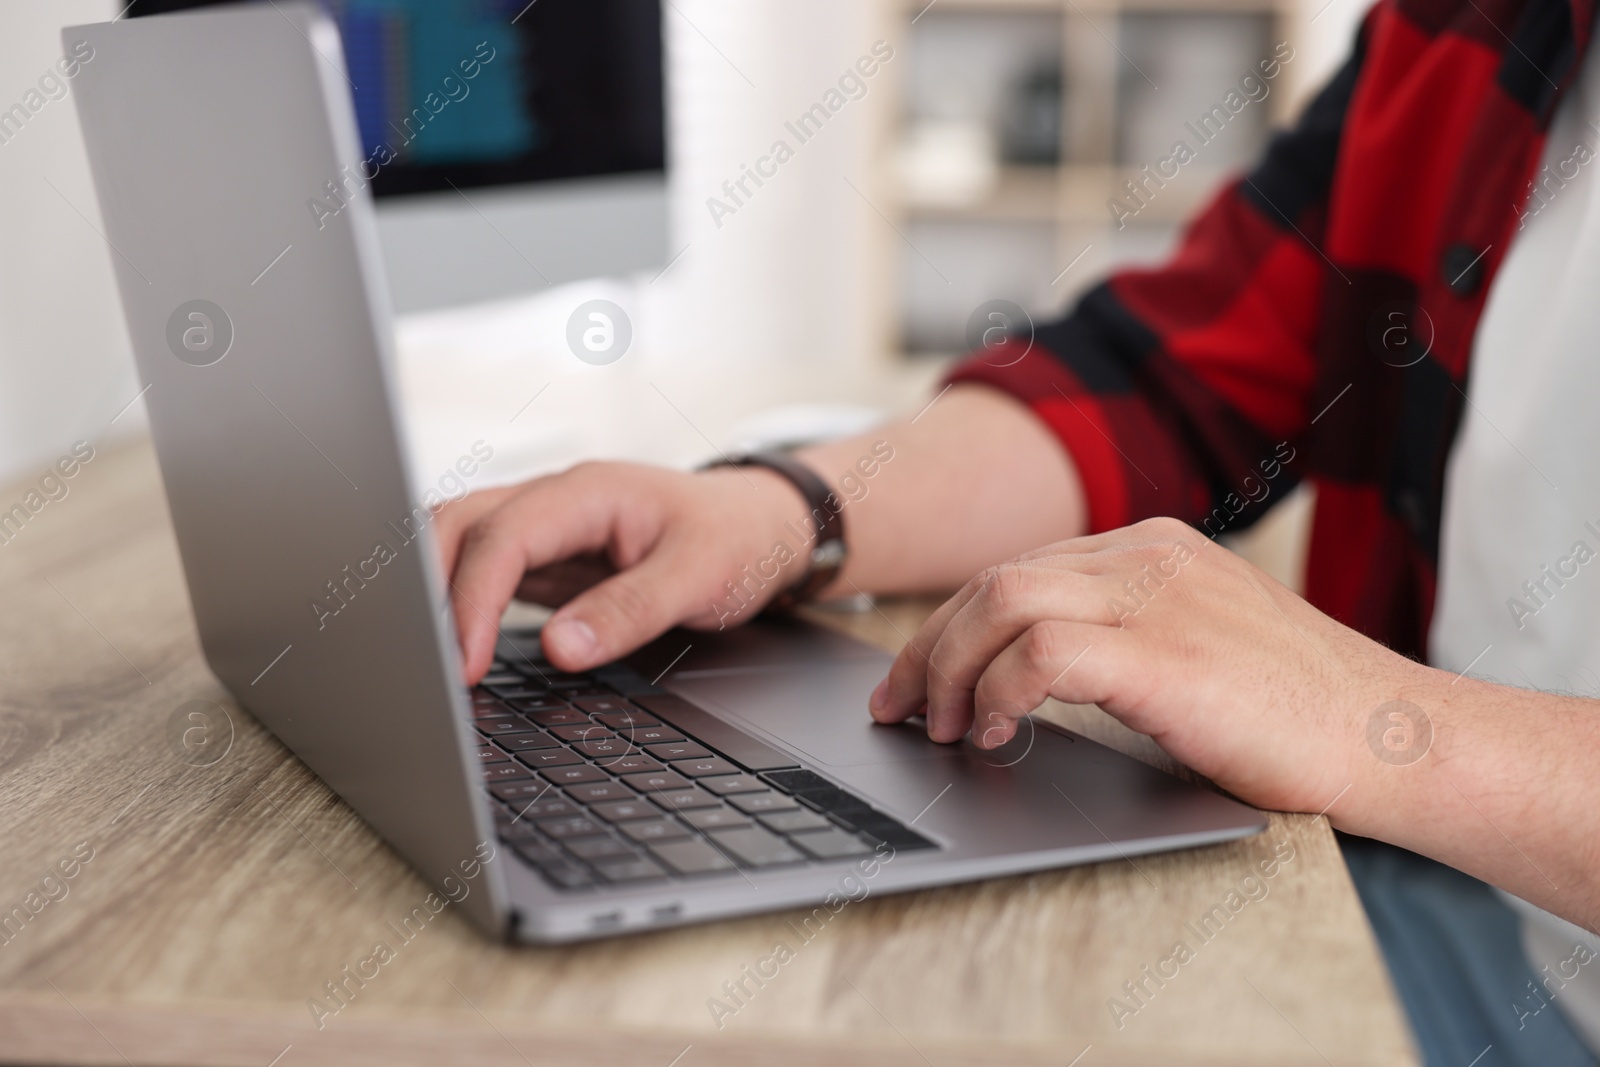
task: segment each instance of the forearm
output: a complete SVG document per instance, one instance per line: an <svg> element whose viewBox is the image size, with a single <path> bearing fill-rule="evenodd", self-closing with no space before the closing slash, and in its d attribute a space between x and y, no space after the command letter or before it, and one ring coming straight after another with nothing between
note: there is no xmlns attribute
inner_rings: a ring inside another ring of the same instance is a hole
<svg viewBox="0 0 1600 1067"><path fill-rule="evenodd" d="M1057 439L1021 402L986 386L955 386L918 416L895 422L863 436L804 449L798 456L831 485L842 501L850 554L845 570L826 595L943 591L956 588L978 570L1044 544L1083 533L1087 522L1082 490L1075 467ZM873 448L880 441L894 450L887 461L878 460ZM870 478L863 475L862 459L877 469Z"/></svg>
<svg viewBox="0 0 1600 1067"><path fill-rule="evenodd" d="M1336 804L1330 814L1341 828L1394 843L1461 869L1590 929L1600 931L1600 703L1485 683L1419 667L1413 684L1397 694L1426 712L1433 731L1429 751L1414 763L1363 759L1347 803Z"/></svg>

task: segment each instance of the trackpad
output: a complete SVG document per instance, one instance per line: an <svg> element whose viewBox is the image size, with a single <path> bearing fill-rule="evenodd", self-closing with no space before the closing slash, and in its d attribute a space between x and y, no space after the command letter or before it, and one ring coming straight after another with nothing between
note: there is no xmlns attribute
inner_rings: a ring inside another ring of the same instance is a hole
<svg viewBox="0 0 1600 1067"><path fill-rule="evenodd" d="M666 683L670 689L720 715L785 742L818 763L839 767L961 758L961 748L929 742L919 721L893 726L875 725L867 709L867 699L886 671L889 659L860 661L830 661L803 666L677 673Z"/></svg>

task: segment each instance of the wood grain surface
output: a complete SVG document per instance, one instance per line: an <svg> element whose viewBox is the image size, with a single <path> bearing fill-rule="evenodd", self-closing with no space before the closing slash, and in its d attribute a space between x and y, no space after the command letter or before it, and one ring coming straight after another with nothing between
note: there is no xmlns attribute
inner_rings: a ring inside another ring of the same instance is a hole
<svg viewBox="0 0 1600 1067"><path fill-rule="evenodd" d="M334 1064L633 1065L649 1067L762 1064L898 1065L1145 1064L1398 1065L1416 1062L1403 1021L1331 832L1323 819L1275 815L1266 834L1231 845L850 903L806 942L784 913L551 950L492 945L446 908L406 941L395 927L429 892L394 852L222 691L202 662L151 449L139 443L103 450L0 551L0 1062L45 1064L280 1065ZM188 700L214 700L229 710L234 734L226 755L207 768L186 765L168 743L169 717ZM892 649L905 640L932 605L906 602L859 614L820 612L818 617ZM719 1026L707 1003L781 941L794 957ZM308 1003L384 941L394 956L319 1025ZM1055 707L1045 713L1144 759L1165 758L1095 709ZM0 510L24 498L25 484L0 494ZM1180 940L1189 948L1185 962L1164 964ZM1219 906L1206 941L1194 931Z"/></svg>

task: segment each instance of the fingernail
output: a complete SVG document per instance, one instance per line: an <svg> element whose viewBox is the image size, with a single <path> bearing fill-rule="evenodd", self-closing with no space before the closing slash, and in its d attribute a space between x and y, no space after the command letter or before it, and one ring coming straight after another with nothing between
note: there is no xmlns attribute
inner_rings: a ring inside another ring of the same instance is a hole
<svg viewBox="0 0 1600 1067"><path fill-rule="evenodd" d="M563 619L548 624L543 630L543 641L547 650L569 661L587 664L597 657L598 645L597 638L589 625L578 619Z"/></svg>
<svg viewBox="0 0 1600 1067"><path fill-rule="evenodd" d="M885 710L887 703L887 695L888 679L884 678L876 687L869 698L869 710L875 713Z"/></svg>

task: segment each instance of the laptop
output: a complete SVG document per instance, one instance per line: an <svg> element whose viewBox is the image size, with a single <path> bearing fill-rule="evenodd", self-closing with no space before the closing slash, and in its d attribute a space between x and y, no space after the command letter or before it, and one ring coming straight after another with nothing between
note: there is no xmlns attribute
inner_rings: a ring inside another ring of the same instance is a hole
<svg viewBox="0 0 1600 1067"><path fill-rule="evenodd" d="M866 699L891 662L884 652L794 618L768 618L717 634L672 632L625 660L581 675L559 672L542 655L536 630L504 631L492 672L470 691L462 680L447 591L420 490L429 481L410 468L395 380L393 330L371 202L355 175L362 158L338 29L317 6L284 1L67 28L64 44L92 46L75 93L200 639L208 665L231 693L482 931L513 942L562 942L836 901L1225 841L1263 830L1262 813L1034 718L1001 750L931 743L917 724L874 725Z"/></svg>

